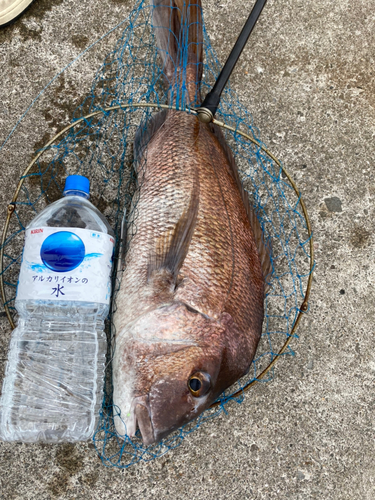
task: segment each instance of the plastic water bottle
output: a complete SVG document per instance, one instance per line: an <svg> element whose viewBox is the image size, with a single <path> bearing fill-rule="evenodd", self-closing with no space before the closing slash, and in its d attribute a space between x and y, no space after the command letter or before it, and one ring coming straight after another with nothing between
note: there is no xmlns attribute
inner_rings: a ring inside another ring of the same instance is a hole
<svg viewBox="0 0 375 500"><path fill-rule="evenodd" d="M0 405L0 438L5 441L44 442L80 441L88 439L93 435L102 400L106 349L106 337L104 331L104 321L108 313L111 291L110 279L114 242L114 233L105 218L89 201L89 180L81 176L69 176L66 180L63 198L46 207L31 223L26 229L26 235L15 305L19 315L18 326L12 333Z"/></svg>

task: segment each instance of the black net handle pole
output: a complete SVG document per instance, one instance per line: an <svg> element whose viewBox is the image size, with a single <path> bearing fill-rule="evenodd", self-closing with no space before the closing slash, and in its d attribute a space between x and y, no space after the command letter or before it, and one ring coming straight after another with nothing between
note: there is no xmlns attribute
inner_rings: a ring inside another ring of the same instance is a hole
<svg viewBox="0 0 375 500"><path fill-rule="evenodd" d="M268 0L257 0L234 46L211 91L207 95L202 104L197 110L199 120L206 123L211 122L216 112L220 102L221 95L236 64L257 21L267 1Z"/></svg>

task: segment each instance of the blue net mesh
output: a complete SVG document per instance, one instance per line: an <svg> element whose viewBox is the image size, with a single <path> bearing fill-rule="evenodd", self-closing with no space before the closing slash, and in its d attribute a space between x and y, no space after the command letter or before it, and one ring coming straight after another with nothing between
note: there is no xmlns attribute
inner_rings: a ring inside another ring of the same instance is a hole
<svg viewBox="0 0 375 500"><path fill-rule="evenodd" d="M154 103L158 105L167 104L167 89L152 27L151 8L148 1L140 0L132 11L114 48L106 57L95 77L89 95L74 112L73 121L75 125L49 146L44 148L40 157L24 177L3 247L4 253L2 273L7 306L16 319L14 301L22 249L24 229L34 216L48 204L61 197L66 176L78 173L91 178L91 200L108 219L117 234L117 255L119 250L121 225L125 211L128 218L137 206L131 203L137 184L133 168L133 143L135 134L140 124L146 123L157 110L155 107L137 107L138 104ZM98 425L94 438L96 448L105 465L124 468L141 460L151 460L178 446L188 434L223 411L229 401L241 402L244 396L243 392L275 358L286 340L290 337L300 309L310 270L309 235L299 199L280 166L264 150L251 116L239 101L236 94L229 85L224 92L216 118L228 125L249 135L257 141L257 145L237 133L223 129L224 134L233 151L243 184L256 211L266 239L272 246L272 275L269 279L270 288L265 301L265 317L262 336L249 374L240 380L220 397L217 406L207 411L196 420L180 429L158 444L144 448L140 436L120 438L116 434L113 419L119 410L112 405L111 364L114 332L110 317L107 325L109 345L107 373L105 383L105 395ZM212 86L220 70L220 65L204 28L204 62L201 90L203 97ZM186 91L182 90L174 99L174 103L183 110L188 103ZM116 306L116 293L120 284L114 271L112 311ZM274 376L271 369L261 381L269 381ZM127 229L130 236L136 228L136 216L132 228ZM284 354L294 354L289 347Z"/></svg>

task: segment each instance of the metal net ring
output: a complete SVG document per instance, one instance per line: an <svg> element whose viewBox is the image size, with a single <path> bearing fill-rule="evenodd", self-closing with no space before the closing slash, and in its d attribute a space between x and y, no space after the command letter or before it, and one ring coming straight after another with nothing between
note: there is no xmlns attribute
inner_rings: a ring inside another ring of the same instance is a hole
<svg viewBox="0 0 375 500"><path fill-rule="evenodd" d="M278 360L286 351L292 339L295 335L296 330L304 313L308 310L308 302L312 283L314 263L314 253L312 233L311 227L305 204L297 187L290 175L279 161L259 142L249 135L220 121L213 119L213 123L233 133L241 136L252 143L259 148L280 168L295 192L299 204L302 210L306 225L310 252L309 257L310 258L308 279L302 302L292 328L286 340L279 350L274 356L270 363L266 366L256 378L246 384L238 390L212 404L211 408L221 405L231 399L239 397L246 391L256 383L263 379L268 372L272 369ZM9 301L4 286L4 274L6 271L4 260L4 249L6 245L9 226L12 215L15 211L17 201L24 182L42 155L51 146L62 136L81 123L86 122L95 117L115 111L133 108L176 109L175 110L192 114L197 116L197 111L193 109L187 108L183 110L173 106L154 103L133 103L128 104L112 106L97 110L78 119L63 129L50 140L36 155L29 164L23 173L19 181L11 202L7 208L7 215L2 235L0 251L0 290L5 311L11 327L15 328L14 318L8 305Z"/></svg>

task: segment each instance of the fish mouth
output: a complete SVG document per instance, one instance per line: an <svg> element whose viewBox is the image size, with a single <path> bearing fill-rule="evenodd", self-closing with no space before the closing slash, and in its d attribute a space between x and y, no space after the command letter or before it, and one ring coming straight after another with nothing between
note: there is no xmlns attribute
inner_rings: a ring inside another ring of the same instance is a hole
<svg viewBox="0 0 375 500"><path fill-rule="evenodd" d="M156 440L154 434L151 417L148 408L138 403L135 408L135 414L138 427L142 436L142 440L146 446L153 444Z"/></svg>
<svg viewBox="0 0 375 500"><path fill-rule="evenodd" d="M133 420L132 424L131 429L128 429L130 436L134 437L137 429L138 428L141 434L144 445L149 446L157 441L154 431L149 407L148 396L142 396L134 398L132 405Z"/></svg>

